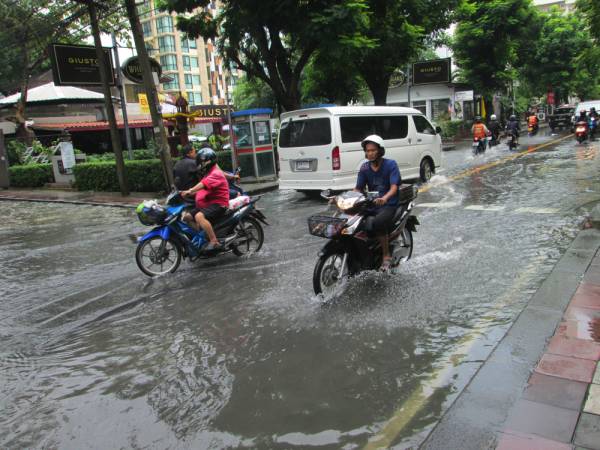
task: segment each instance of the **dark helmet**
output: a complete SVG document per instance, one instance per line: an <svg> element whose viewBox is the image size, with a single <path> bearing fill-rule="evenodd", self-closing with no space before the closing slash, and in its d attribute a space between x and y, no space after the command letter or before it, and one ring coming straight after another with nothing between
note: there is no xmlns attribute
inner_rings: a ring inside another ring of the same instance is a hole
<svg viewBox="0 0 600 450"><path fill-rule="evenodd" d="M476 121L474 122L481 122L482 120L481 116L476 116L474 120Z"/></svg>
<svg viewBox="0 0 600 450"><path fill-rule="evenodd" d="M200 150L197 155L196 160L198 168L206 171L213 167L217 162L217 155L215 151L210 148L206 147Z"/></svg>
<svg viewBox="0 0 600 450"><path fill-rule="evenodd" d="M370 135L364 139L361 143L361 145L364 151L366 151L366 146L368 142L373 143L377 145L379 149L378 155L379 159L385 155L385 151L384 142L382 138L378 135L372 134L374 135Z"/></svg>
<svg viewBox="0 0 600 450"><path fill-rule="evenodd" d="M149 226L163 223L167 217L168 213L163 206L159 205L156 201L145 201L137 205L136 212L140 221L144 225Z"/></svg>
<svg viewBox="0 0 600 450"><path fill-rule="evenodd" d="M514 121L518 120L517 119L515 115L513 114L512 114L509 119L509 120Z"/></svg>

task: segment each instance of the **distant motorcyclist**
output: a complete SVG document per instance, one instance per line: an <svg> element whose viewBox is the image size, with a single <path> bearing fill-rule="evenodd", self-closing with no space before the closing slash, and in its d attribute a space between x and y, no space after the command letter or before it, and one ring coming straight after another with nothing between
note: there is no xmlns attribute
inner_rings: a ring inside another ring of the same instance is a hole
<svg viewBox="0 0 600 450"><path fill-rule="evenodd" d="M591 140L595 140L596 131L598 126L599 115L598 114L595 108L596 107L592 107L591 106L589 115L588 124L590 132L590 138Z"/></svg>
<svg viewBox="0 0 600 450"><path fill-rule="evenodd" d="M476 116L475 119L474 123L471 129L474 139L479 139L477 140L485 139L487 136L489 131L488 129L482 121L482 119L480 116Z"/></svg>
<svg viewBox="0 0 600 450"><path fill-rule="evenodd" d="M538 129L538 118L536 114L532 112L529 116L527 121L532 133L536 133Z"/></svg>
<svg viewBox="0 0 600 450"><path fill-rule="evenodd" d="M584 108L580 112L579 116L576 118L576 122L586 122L587 124L588 119L587 112Z"/></svg>
<svg viewBox="0 0 600 450"><path fill-rule="evenodd" d="M519 136L520 132L520 124L515 114L511 115L508 122L506 126L506 131L507 135L512 136L515 138L515 143L519 144L518 143Z"/></svg>
<svg viewBox="0 0 600 450"><path fill-rule="evenodd" d="M493 113L490 118L490 122L489 123L488 128L492 135L492 138L494 142L498 142L501 129L501 125L499 121L497 120L497 116Z"/></svg>
<svg viewBox="0 0 600 450"><path fill-rule="evenodd" d="M591 118L595 118L597 121L599 117L600 117L595 107L591 107L590 110L589 117Z"/></svg>
<svg viewBox="0 0 600 450"><path fill-rule="evenodd" d="M361 167L359 171L356 186L354 190L362 193L366 187L371 191L378 191L380 196L375 201L374 218L372 222L372 231L381 245L383 256L381 271L390 269L391 259L388 238L388 232L398 205L398 188L401 183L400 171L395 160L383 158L385 151L383 139L377 135L370 135L363 140L361 144L367 160Z"/></svg>

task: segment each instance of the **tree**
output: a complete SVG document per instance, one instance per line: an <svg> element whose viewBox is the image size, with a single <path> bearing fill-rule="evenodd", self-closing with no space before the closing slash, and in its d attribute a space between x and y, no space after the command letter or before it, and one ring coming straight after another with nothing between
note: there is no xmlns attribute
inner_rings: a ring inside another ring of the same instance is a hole
<svg viewBox="0 0 600 450"><path fill-rule="evenodd" d="M584 16L587 20L589 25L590 31L596 40L600 42L600 3L596 0L578 0L576 5L578 10L583 13Z"/></svg>
<svg viewBox="0 0 600 450"><path fill-rule="evenodd" d="M256 77L241 77L237 83L233 91L233 101L235 108L240 110L254 108L270 108L277 109L277 102L270 87L263 81Z"/></svg>
<svg viewBox="0 0 600 450"><path fill-rule="evenodd" d="M549 12L541 15L541 27L539 37L528 44L530 49L527 61L523 62L521 72L535 94L541 96L551 89L555 91L557 100L567 101L569 95L575 93L581 98L588 97L597 86L599 73L598 66L600 62L591 37L580 15L574 14L567 14L555 7Z"/></svg>
<svg viewBox="0 0 600 450"><path fill-rule="evenodd" d="M368 0L369 23L368 28L364 33L365 37L376 45L356 50L357 55L356 59L359 72L372 93L376 105L385 105L390 79L395 70L413 61L430 40L438 35L452 23L454 9L460 4L462 0L433 0L429 1L399 0L394 1L382 0Z"/></svg>
<svg viewBox="0 0 600 450"><path fill-rule="evenodd" d="M201 37L215 41L219 53L224 56L227 62L233 62L249 76L259 78L271 88L279 104L286 110L298 109L301 103L300 80L304 69L317 49L338 42L351 47L368 45L368 41L361 37L359 31L367 22L365 0L222 0L222 8L215 17L207 10L210 0L162 0L161 8L179 13L177 27L193 38Z"/></svg>
<svg viewBox="0 0 600 450"><path fill-rule="evenodd" d="M516 74L515 68L528 58L527 47L535 38L539 32L539 22L537 10L533 7L530 0L466 0L459 9L457 15L458 23L452 42L452 47L456 63L460 69L462 80L470 84L479 92L488 96L504 89Z"/></svg>

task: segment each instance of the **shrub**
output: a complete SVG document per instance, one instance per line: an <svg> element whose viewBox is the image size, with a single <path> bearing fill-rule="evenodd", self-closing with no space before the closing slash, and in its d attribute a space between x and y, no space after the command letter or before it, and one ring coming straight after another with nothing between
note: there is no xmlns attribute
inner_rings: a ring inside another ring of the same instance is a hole
<svg viewBox="0 0 600 450"><path fill-rule="evenodd" d="M51 164L29 164L27 165L20 165L9 167L9 173L10 185L13 187L41 187L48 183L53 182L54 178Z"/></svg>
<svg viewBox="0 0 600 450"><path fill-rule="evenodd" d="M467 127L466 123L463 121L443 121L438 124L442 130L442 137L444 140L449 139L453 139L460 136L464 134Z"/></svg>
<svg viewBox="0 0 600 450"><path fill-rule="evenodd" d="M156 159L156 155L154 154L154 150L150 149L134 149L133 152L133 160L145 160ZM87 155L87 161L90 162L115 161L115 155L111 152L112 153L95 154ZM128 154L127 150L123 150L123 154L124 160L128 160Z"/></svg>
<svg viewBox="0 0 600 450"><path fill-rule="evenodd" d="M77 164L74 168L74 172L76 180L76 187L80 190L107 191L113 191L115 192L120 190L116 171L116 165L114 161L105 161ZM157 192L164 191L165 187L161 163L157 158L150 160L125 160L125 169L128 182L128 186L131 191L148 192Z"/></svg>

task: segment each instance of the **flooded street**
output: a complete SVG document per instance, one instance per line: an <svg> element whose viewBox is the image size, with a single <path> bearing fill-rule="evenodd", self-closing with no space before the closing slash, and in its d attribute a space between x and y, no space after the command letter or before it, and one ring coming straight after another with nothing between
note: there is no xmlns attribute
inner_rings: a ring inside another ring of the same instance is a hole
<svg viewBox="0 0 600 450"><path fill-rule="evenodd" d="M259 254L241 259L231 255L202 262L184 262L175 274L151 280L138 271L128 234L146 231L132 211L118 208L14 202L1 202L3 220L0 227L0 448L192 448L377 448L418 446L491 352L573 239L587 214L600 198L598 142L579 146L570 138L518 157L503 144L474 158L469 147L445 153L446 171L435 176L418 197L415 212L421 224L416 231L413 257L396 275L365 273L350 281L342 296L326 304L312 293L312 271L320 248L326 241L308 234L305 218L324 209L323 203L289 190L265 194L259 203L271 226L265 228L265 245ZM522 138L521 152L560 137Z"/></svg>

